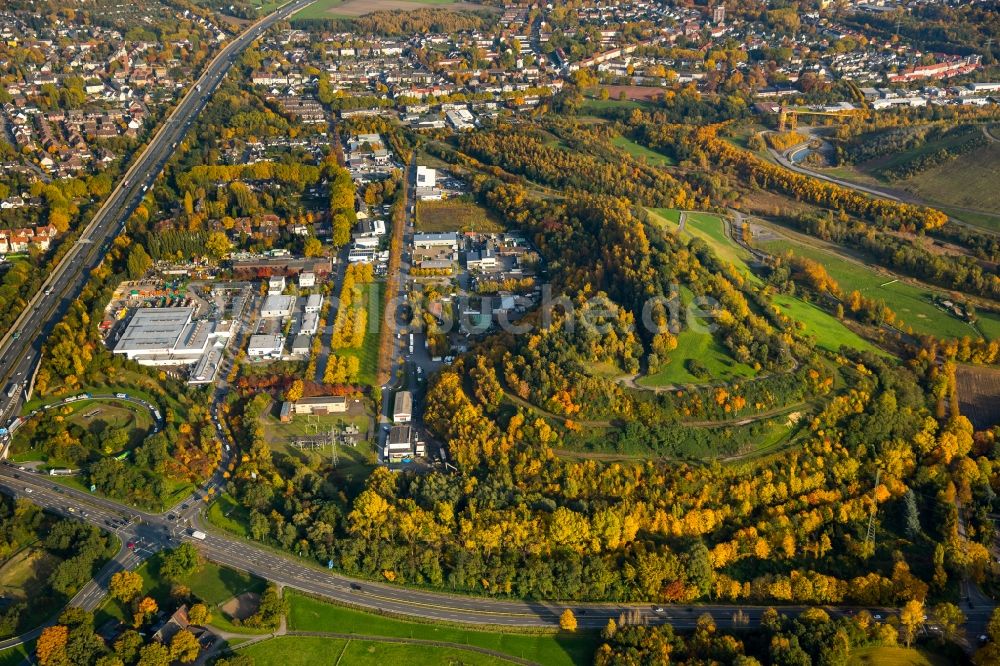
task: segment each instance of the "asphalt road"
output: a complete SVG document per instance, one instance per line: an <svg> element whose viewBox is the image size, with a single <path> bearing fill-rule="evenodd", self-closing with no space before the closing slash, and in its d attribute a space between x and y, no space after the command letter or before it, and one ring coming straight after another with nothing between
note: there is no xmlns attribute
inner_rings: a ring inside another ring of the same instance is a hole
<svg viewBox="0 0 1000 666"><path fill-rule="evenodd" d="M608 620L625 614L651 624L668 623L677 628L692 628L702 614L710 614L721 627L734 628L757 625L766 606L727 604L666 606L658 612L652 604L584 604L575 602L503 600L412 589L393 585L355 580L286 553L275 552L256 543L205 529L200 516L201 502L189 499L165 514L153 514L124 507L116 502L53 484L46 476L23 472L9 465L0 466L0 492L28 498L33 502L63 515L75 516L107 529L107 521L127 520L126 525L116 530L124 542L138 543L134 561L117 559L108 566L112 572L123 566L134 566L138 559L185 541L195 544L206 558L297 590L366 609L436 621L516 627L552 627L558 625L558 617L566 607L572 609L581 627L602 628ZM968 629L975 634L987 621L992 609L986 606L964 610L969 618ZM105 591L108 574L81 592L85 603L96 604ZM884 619L897 611L891 608L867 608ZM806 606L785 606L781 611L793 615L805 610ZM848 614L860 608L826 608L832 614ZM191 529L201 529L207 534L204 540L190 536ZM222 483L219 474L208 485Z"/></svg>
<svg viewBox="0 0 1000 666"><path fill-rule="evenodd" d="M112 240L123 228L128 218L151 187L196 117L242 51L271 26L314 0L296 0L251 26L222 49L153 136L146 148L132 164L99 210L83 230L79 239L47 277L39 291L32 297L13 326L0 340L0 425L4 425L19 412L24 400L23 386L29 381L39 361L42 347L50 331L61 319L86 282L92 269L98 265L106 254ZM11 383L18 383L19 390L7 396Z"/></svg>

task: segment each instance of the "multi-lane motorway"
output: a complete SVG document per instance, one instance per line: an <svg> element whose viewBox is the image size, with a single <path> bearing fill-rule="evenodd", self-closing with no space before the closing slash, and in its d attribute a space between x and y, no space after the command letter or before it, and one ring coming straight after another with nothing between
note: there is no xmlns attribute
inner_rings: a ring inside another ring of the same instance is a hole
<svg viewBox="0 0 1000 666"><path fill-rule="evenodd" d="M649 623L669 623L678 628L692 628L702 614L709 613L721 627L755 626L765 607L728 604L655 607L649 604L582 604L577 602L501 600L409 589L387 584L354 580L290 555L273 551L253 542L212 531L201 523L201 502L189 500L164 514L153 514L125 507L110 500L56 485L45 477L5 465L0 468L0 491L28 498L33 502L64 515L73 515L108 529L108 523L125 526L115 527L123 541L138 543L144 555L188 541L196 545L208 559L295 589L359 607L429 620L515 627L550 627L558 625L558 618L564 609L572 608L581 627L598 628L624 613ZM986 623L990 608L966 610L972 624ZM191 537L191 528L200 528L207 534L203 540ZM869 608L887 618L895 610L887 608ZM784 612L796 614L806 607L783 607ZM110 567L114 571L130 563L116 560ZM101 591L96 589L88 599L100 599ZM830 609L832 613L848 612L852 609ZM222 483L218 475L209 485Z"/></svg>
<svg viewBox="0 0 1000 666"><path fill-rule="evenodd" d="M132 164L97 213L82 231L79 239L46 278L41 288L30 300L13 326L0 340L0 427L18 413L23 403L24 389L37 366L46 336L61 319L86 282L91 271L104 257L111 241L122 229L126 221L153 184L193 121L243 50L275 23L286 18L315 0L294 0L251 26L225 46L215 57L155 134L145 149ZM12 384L17 384L17 389L7 396Z"/></svg>

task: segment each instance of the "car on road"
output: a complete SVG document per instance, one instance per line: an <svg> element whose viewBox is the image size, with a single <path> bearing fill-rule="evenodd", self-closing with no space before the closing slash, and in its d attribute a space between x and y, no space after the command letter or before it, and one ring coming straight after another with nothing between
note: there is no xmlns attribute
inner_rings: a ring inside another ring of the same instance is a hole
<svg viewBox="0 0 1000 666"><path fill-rule="evenodd" d="M665 612L665 609L661 606L657 606L653 608L653 612L661 614Z"/></svg>
<svg viewBox="0 0 1000 666"><path fill-rule="evenodd" d="M32 488L26 487L24 489L24 492L29 494L33 492Z"/></svg>
<svg viewBox="0 0 1000 666"><path fill-rule="evenodd" d="M127 543L127 547L130 551L134 551L136 545L135 543L130 541L130 542Z"/></svg>

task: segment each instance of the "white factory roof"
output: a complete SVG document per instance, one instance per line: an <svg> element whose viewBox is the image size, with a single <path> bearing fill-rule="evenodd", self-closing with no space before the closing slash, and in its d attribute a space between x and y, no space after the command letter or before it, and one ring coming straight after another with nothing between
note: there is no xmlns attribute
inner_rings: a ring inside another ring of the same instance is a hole
<svg viewBox="0 0 1000 666"><path fill-rule="evenodd" d="M136 311L115 348L115 353L124 353L130 356L143 353L169 353L180 343L187 349L196 341L196 335L189 325L194 311L194 307L178 307L176 308L144 308Z"/></svg>

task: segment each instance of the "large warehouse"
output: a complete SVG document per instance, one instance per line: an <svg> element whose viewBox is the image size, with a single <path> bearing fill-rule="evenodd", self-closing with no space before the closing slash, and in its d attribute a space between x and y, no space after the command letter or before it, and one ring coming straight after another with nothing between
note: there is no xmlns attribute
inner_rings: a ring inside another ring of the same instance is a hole
<svg viewBox="0 0 1000 666"><path fill-rule="evenodd" d="M216 330L216 325L210 321L192 321L194 307L177 307L173 308L143 308L136 311L113 350L114 354L121 354L144 365L179 365L196 363L216 339L228 335L228 331Z"/></svg>

